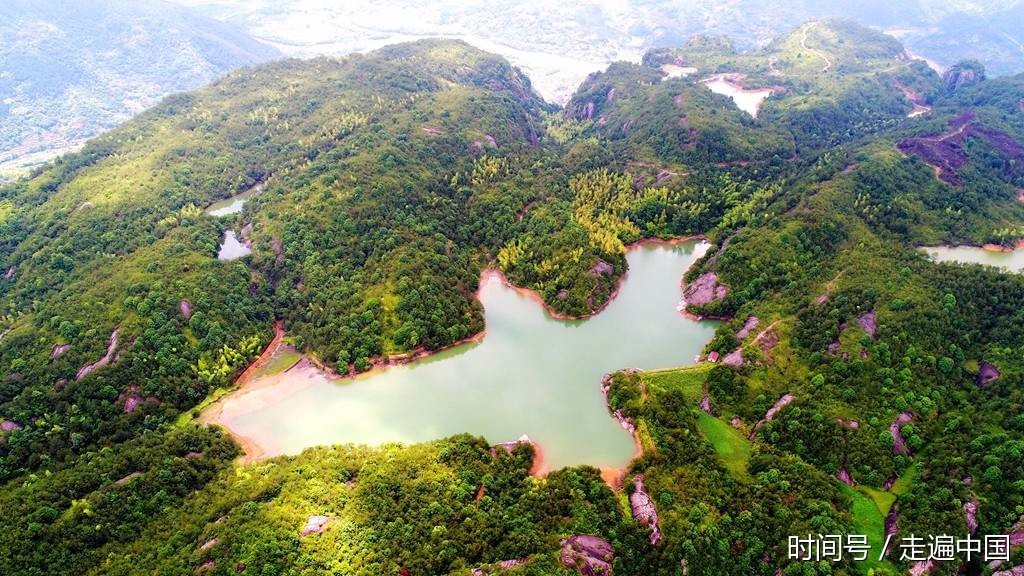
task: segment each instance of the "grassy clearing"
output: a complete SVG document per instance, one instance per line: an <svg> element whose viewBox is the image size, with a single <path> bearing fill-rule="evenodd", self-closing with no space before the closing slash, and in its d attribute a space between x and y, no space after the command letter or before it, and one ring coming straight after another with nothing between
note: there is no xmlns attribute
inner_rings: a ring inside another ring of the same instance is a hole
<svg viewBox="0 0 1024 576"><path fill-rule="evenodd" d="M253 374L253 378L258 378L278 374L286 370L291 367L303 357L301 353L289 347L282 346L277 352L275 352L269 362L268 362Z"/></svg>
<svg viewBox="0 0 1024 576"><path fill-rule="evenodd" d="M840 489L852 499L852 512L854 524L854 533L866 535L872 546L872 551L867 561L858 564L866 574L869 569L874 569L875 574L896 574L896 569L890 562L877 560L885 540L884 529L884 520L898 496L906 492L912 484L919 471L916 465L911 467L895 482L890 490L886 491L864 486L851 488L843 484Z"/></svg>
<svg viewBox="0 0 1024 576"><path fill-rule="evenodd" d="M871 570L876 574L896 574L896 568L888 561L878 561L885 540L884 529L884 520L887 507L883 510L879 508L877 496L874 492L880 492L860 487L854 488L841 484L840 490L852 499L853 534L866 535L871 546L871 550L866 561L855 563L861 572L867 574ZM896 499L894 495L889 494L890 502Z"/></svg>
<svg viewBox="0 0 1024 576"><path fill-rule="evenodd" d="M752 447L751 443L729 424L705 413L701 413L697 420L697 424L702 434L712 445L727 470L739 479L748 477L747 466L751 455Z"/></svg>
<svg viewBox="0 0 1024 576"><path fill-rule="evenodd" d="M747 467L752 449L751 443L739 432L726 422L702 412L697 419L698 427L703 435L711 444L724 465L736 478L748 478ZM642 372L642 381L651 395L671 389L681 391L689 402L695 407L703 396L703 387L708 371L712 368L711 364L704 363L699 365Z"/></svg>
<svg viewBox="0 0 1024 576"><path fill-rule="evenodd" d="M707 374L712 366L706 363L693 366L656 370L643 372L641 378L648 391L654 393L671 389L683 391L687 401L692 401L695 405L699 403L703 395L703 385Z"/></svg>

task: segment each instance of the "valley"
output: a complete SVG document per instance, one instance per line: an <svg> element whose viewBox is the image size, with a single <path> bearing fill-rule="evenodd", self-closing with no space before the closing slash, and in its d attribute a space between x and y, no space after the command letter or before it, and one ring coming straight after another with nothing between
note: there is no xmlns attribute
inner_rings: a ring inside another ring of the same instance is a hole
<svg viewBox="0 0 1024 576"><path fill-rule="evenodd" d="M339 58L290 59L236 70L195 91L178 94L0 190L0 514L0 572L15 574L291 574L513 576L837 575L982 574L1024 565L1024 546L991 568L977 558L928 567L894 555L873 562L802 563L785 553L789 535L866 533L876 550L882 535L974 533L1024 539L1020 504L1024 495L1024 276L1012 272L1019 254L921 246L1016 246L1023 234L1024 76L989 78L978 62L957 62L941 77L891 37L844 19L800 23L760 48L741 51L723 37L689 37L587 75L562 106L550 104L511 61L458 40L418 40ZM719 95L702 81L719 75L733 92Z"/></svg>

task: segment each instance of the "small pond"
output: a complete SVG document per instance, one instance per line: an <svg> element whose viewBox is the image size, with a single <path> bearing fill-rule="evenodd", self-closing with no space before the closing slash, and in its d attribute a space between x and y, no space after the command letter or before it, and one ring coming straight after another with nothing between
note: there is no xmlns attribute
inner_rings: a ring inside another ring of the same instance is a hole
<svg viewBox="0 0 1024 576"><path fill-rule="evenodd" d="M225 236L219 250L217 258L220 260L234 260L251 254L251 248L244 243L239 241L236 232L232 230L225 231Z"/></svg>

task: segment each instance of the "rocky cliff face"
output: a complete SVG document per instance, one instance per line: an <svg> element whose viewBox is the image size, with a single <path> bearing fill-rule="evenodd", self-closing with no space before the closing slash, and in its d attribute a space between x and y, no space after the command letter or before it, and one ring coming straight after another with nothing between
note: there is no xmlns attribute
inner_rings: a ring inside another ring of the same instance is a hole
<svg viewBox="0 0 1024 576"><path fill-rule="evenodd" d="M943 74L943 82L947 91L955 91L978 83L986 79L984 66L976 61L963 61L953 66Z"/></svg>

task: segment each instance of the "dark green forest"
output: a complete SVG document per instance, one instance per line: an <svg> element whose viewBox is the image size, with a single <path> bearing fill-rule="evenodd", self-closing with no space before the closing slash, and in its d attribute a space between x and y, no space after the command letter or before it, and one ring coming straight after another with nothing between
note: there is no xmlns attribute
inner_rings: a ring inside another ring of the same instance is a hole
<svg viewBox="0 0 1024 576"><path fill-rule="evenodd" d="M888 37L842 20L808 25L758 51L738 53L724 40L697 39L591 75L563 109L542 101L524 75L505 60L456 41L419 41L340 59L287 60L235 72L196 92L178 95L0 191L0 421L0 572L7 574L260 574L429 575L594 573L561 560L562 541L574 535L600 536L615 550L608 567L619 576L904 574L909 566L897 557L863 563L802 563L786 559L787 536L806 533L882 534L884 516L897 512L899 534L966 534L964 504L977 504L977 535L1009 533L1024 514L1024 277L984 266L934 263L916 248L936 244L1013 245L1024 235L1024 76L960 83L939 77ZM634 421L645 453L631 464L622 487L612 488L589 466L530 476L532 447L492 451L487 440L463 435L419 445L333 446L239 466L240 449L224 431L192 420L193 409L230 386L270 340L277 321L291 345L336 372L362 372L390 358L447 347L484 330L481 304L473 298L483 269L500 268L515 285L537 290L552 312L572 319L600 313L627 271L625 251L639 239L705 236L713 247L685 276L688 283L707 277L729 288L724 297L690 304L690 313L725 319L704 352L743 352L740 364L710 363L653 373L619 372L609 377L609 407ZM755 118L698 80L727 73L745 88L773 91ZM639 476L659 515L660 540L630 514L629 500ZM253 254L230 262L216 257L225 230L244 231ZM215 219L205 207L259 186L239 214ZM941 564L933 574L991 574L978 560ZM667 77L663 65L697 68L695 76ZM328 516L327 524L303 534L308 518ZM914 118L907 89L929 112ZM1024 563L1019 547L1002 569ZM613 273L590 273L602 261ZM736 335L754 317L756 329Z"/></svg>

